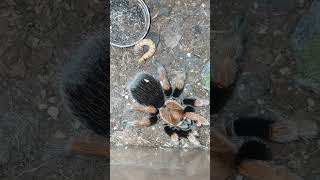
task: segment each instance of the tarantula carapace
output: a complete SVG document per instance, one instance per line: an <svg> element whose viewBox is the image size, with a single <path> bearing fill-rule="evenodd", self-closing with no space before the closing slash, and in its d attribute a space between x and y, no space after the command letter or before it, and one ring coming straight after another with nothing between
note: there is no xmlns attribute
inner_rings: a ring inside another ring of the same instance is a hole
<svg viewBox="0 0 320 180"><path fill-rule="evenodd" d="M129 90L132 97L137 103L133 106L133 110L146 113L150 115L149 117L141 120L131 121L132 125L150 126L156 123L161 119L164 123L164 130L171 138L174 144L178 146L180 137L187 138L190 142L196 146L201 146L199 141L197 139L198 133L192 130L192 125L197 124L198 126L205 125L209 125L209 121L200 115L195 113L194 107L209 105L209 101L196 98L179 98L183 91L185 85L186 73L178 73L173 81L174 89L171 85L166 76L165 68L159 64L158 67L159 81L149 74L145 73L139 73L129 85Z"/></svg>

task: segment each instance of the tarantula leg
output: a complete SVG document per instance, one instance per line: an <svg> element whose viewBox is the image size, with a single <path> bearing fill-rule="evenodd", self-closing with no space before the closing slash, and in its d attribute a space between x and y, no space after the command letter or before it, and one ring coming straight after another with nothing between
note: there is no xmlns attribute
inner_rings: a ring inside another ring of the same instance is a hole
<svg viewBox="0 0 320 180"><path fill-rule="evenodd" d="M186 106L184 110L184 112L195 112L195 111L194 107L190 106Z"/></svg>
<svg viewBox="0 0 320 180"><path fill-rule="evenodd" d="M258 137L262 139L270 139L271 137L272 126L274 123L274 121L270 120L263 119L256 117L241 117L243 118L239 118L233 121L233 123L232 127L228 127L228 129L229 133L233 133L229 135L246 136L253 136Z"/></svg>
<svg viewBox="0 0 320 180"><path fill-rule="evenodd" d="M149 126L153 125L158 121L158 117L155 115L153 116L152 116L148 118L140 120L137 120L133 122L133 125L136 126Z"/></svg>
<svg viewBox="0 0 320 180"><path fill-rule="evenodd" d="M186 98L184 99L183 100L183 104L187 105L191 105L196 107L205 106L209 105L209 101L207 100L192 98Z"/></svg>
<svg viewBox="0 0 320 180"><path fill-rule="evenodd" d="M192 112L185 112L184 117L185 115L185 118L196 121L198 126L203 125L209 125L208 119L207 121L203 116L202 118L202 116Z"/></svg>
<svg viewBox="0 0 320 180"><path fill-rule="evenodd" d="M172 92L171 84L170 83L166 77L166 72L164 67L160 64L159 63L158 68L159 78L163 89L166 96L170 96Z"/></svg>
<svg viewBox="0 0 320 180"><path fill-rule="evenodd" d="M175 87L173 91L173 95L171 96L175 97L179 97L182 93L185 85L186 74L184 73L178 73L174 80L174 83Z"/></svg>
<svg viewBox="0 0 320 180"><path fill-rule="evenodd" d="M158 111L157 108L156 108L152 106L146 106L139 104L134 104L132 108L132 110L134 110L138 112L141 112L151 114L157 114Z"/></svg>
<svg viewBox="0 0 320 180"><path fill-rule="evenodd" d="M169 135L172 141L175 146L179 145L179 137L177 133L174 129L167 125L165 125L164 130L165 131L167 135Z"/></svg>
<svg viewBox="0 0 320 180"><path fill-rule="evenodd" d="M187 137L190 142L194 145L198 147L202 146L201 145L199 141L194 135L191 131L190 131Z"/></svg>

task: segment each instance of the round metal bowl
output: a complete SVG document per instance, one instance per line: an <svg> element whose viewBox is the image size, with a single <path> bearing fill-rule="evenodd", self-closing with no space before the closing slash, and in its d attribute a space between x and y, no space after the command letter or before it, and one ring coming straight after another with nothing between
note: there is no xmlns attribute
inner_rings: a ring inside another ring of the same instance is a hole
<svg viewBox="0 0 320 180"><path fill-rule="evenodd" d="M143 0L111 0L110 3L110 44L117 47L129 47L134 45L145 37L149 29L150 23L150 14L147 6Z"/></svg>

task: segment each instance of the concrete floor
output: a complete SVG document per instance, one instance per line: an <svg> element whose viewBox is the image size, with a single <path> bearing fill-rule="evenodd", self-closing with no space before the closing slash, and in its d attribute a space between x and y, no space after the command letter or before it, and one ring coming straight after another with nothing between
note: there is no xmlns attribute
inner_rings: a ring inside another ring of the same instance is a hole
<svg viewBox="0 0 320 180"><path fill-rule="evenodd" d="M190 150L166 148L167 149L136 147L123 147L119 148L111 148L110 174L111 180L130 180L134 179L141 180L164 180L162 179L171 180L206 180L210 179L210 156L209 151L195 150L197 149Z"/></svg>

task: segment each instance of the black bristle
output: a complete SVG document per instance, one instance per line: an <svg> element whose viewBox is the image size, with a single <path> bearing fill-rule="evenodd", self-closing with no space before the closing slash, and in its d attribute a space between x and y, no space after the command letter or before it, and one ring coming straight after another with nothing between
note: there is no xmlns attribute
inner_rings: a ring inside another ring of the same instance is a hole
<svg viewBox="0 0 320 180"><path fill-rule="evenodd" d="M131 83L129 86L129 89L132 96L138 103L148 106L153 106L157 108L159 108L163 106L165 100L164 93L161 86L160 81L157 80L152 76L148 74L144 73L139 73Z"/></svg>
<svg viewBox="0 0 320 180"><path fill-rule="evenodd" d="M194 106L196 99L192 98L187 98L183 99L183 104L187 105L191 105Z"/></svg>
<svg viewBox="0 0 320 180"><path fill-rule="evenodd" d="M174 129L173 130L170 126L166 125L164 128L164 130L166 133L166 134L170 136L175 132Z"/></svg>
<svg viewBox="0 0 320 180"><path fill-rule="evenodd" d="M191 106L186 106L184 110L186 112L195 112L195 109Z"/></svg>
<svg viewBox="0 0 320 180"><path fill-rule="evenodd" d="M177 135L180 137L187 138L189 134L190 132L191 134L191 130L183 131L185 130L176 130Z"/></svg>
<svg viewBox="0 0 320 180"><path fill-rule="evenodd" d="M251 140L242 144L242 145L239 149L239 150L235 159L235 162L238 166L242 161L247 160L257 160L270 161L272 158L272 154L270 149L262 142L255 140Z"/></svg>
<svg viewBox="0 0 320 180"><path fill-rule="evenodd" d="M171 96L172 92L172 89L171 86L169 90L164 90L164 92L167 97Z"/></svg>
<svg viewBox="0 0 320 180"><path fill-rule="evenodd" d="M150 126L156 124L158 120L158 116L156 115L152 115L154 116L149 117L150 122L151 122Z"/></svg>
<svg viewBox="0 0 320 180"><path fill-rule="evenodd" d="M210 102L213 102L213 104L214 105L210 106L210 112L214 114L219 113L225 105L230 97L231 97L233 93L234 85L230 86L231 87L225 88L219 87L219 86L213 83L213 88L212 92L210 96Z"/></svg>
<svg viewBox="0 0 320 180"><path fill-rule="evenodd" d="M178 97L182 94L183 90L184 89L181 89L175 88L172 95L174 97Z"/></svg>
<svg viewBox="0 0 320 180"><path fill-rule="evenodd" d="M174 133L176 133L179 137L186 138L188 137L189 133L191 133L192 130L186 130L188 131L180 130L176 129L167 125L165 125L164 130L166 133L167 134L170 136Z"/></svg>
<svg viewBox="0 0 320 180"><path fill-rule="evenodd" d="M70 113L82 122L90 129L101 135L106 136L108 135L109 123L109 90L108 86L109 82L109 70L108 65L109 59L107 50L109 49L109 42L106 37L106 35L99 35L92 38L82 45L76 55L72 57L70 63L65 66L63 70L62 78L60 82L60 92L64 105Z"/></svg>
<svg viewBox="0 0 320 180"><path fill-rule="evenodd" d="M270 120L263 119L255 117L247 117L245 118L240 118L234 121L233 124L233 129L237 136L253 136L258 137L262 139L269 139L271 126L274 122Z"/></svg>

